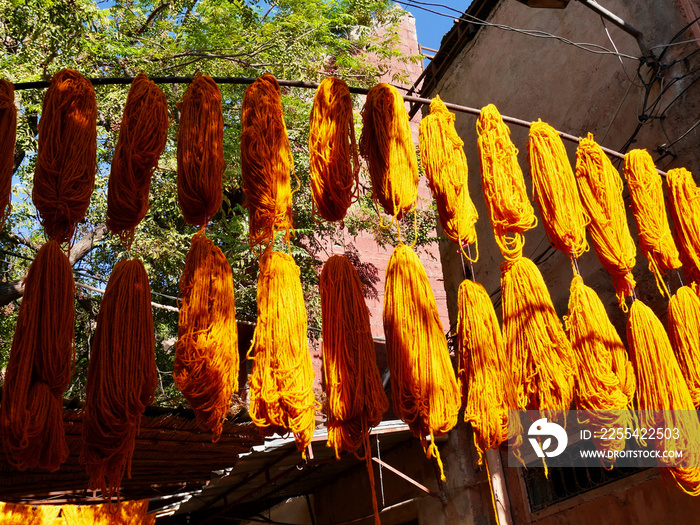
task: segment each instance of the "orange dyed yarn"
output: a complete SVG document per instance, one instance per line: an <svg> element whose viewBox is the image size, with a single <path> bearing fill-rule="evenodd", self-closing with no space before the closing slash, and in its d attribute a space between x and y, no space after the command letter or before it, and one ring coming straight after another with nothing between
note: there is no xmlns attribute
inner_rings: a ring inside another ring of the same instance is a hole
<svg viewBox="0 0 700 525"><path fill-rule="evenodd" d="M370 89L362 112L363 128L360 140L360 153L367 161L373 189L373 199L381 205L385 213L392 217L400 219L412 209L417 198L418 178L417 160L408 118L403 99L396 88L388 84L380 83Z"/></svg>
<svg viewBox="0 0 700 525"><path fill-rule="evenodd" d="M576 154L576 169L575 173L582 201L591 219L588 227L597 256L612 278L620 306L626 310L625 296L631 297L636 284L632 272L636 259L636 248L630 232L625 212L625 205L622 197L623 185L621 177L601 148L593 139L593 135L589 134L586 138L580 140Z"/></svg>
<svg viewBox="0 0 700 525"><path fill-rule="evenodd" d="M300 277L300 270L291 256L268 249L262 257L257 292L258 317L249 357L254 360L253 370L249 377L250 417L265 435L294 433L298 450L306 457L305 449L312 439L315 426L314 415L313 372L307 338L307 317Z"/></svg>
<svg viewBox="0 0 700 525"><path fill-rule="evenodd" d="M683 450L682 465L671 468L660 468L662 474L669 476L684 491L692 495L700 495L700 469L696 466L700 457L700 447L695 436L700 435L700 423L695 412L692 398L674 355L668 338L662 324L650 309L639 300L632 302L627 328L627 338L632 362L638 379L637 398L637 407L639 411L664 411L664 421L658 422L653 412L642 414L640 418L640 426L650 428L660 426L679 429L680 440L659 440L655 443L657 450Z"/></svg>
<svg viewBox="0 0 700 525"><path fill-rule="evenodd" d="M677 290L670 300L668 310L668 331L670 342L696 408L700 408L700 300L691 287L683 286Z"/></svg>
<svg viewBox="0 0 700 525"><path fill-rule="evenodd" d="M145 216L149 208L148 200L152 175L166 144L169 122L167 100L162 90L143 73L139 73L132 82L124 109L118 138L112 162L107 195L107 225L111 232L118 234L129 246L133 240L134 229Z"/></svg>
<svg viewBox="0 0 700 525"><path fill-rule="evenodd" d="M393 408L397 416L407 424L426 450L427 436L431 436L431 442L426 451L428 457L435 456L444 480L443 466L433 438L449 432L456 423L461 403L460 394L449 355L446 338L438 312L433 292L424 269L418 257L412 249L403 244L396 247L387 265L386 274L383 317L388 362L391 378Z"/></svg>
<svg viewBox="0 0 700 525"><path fill-rule="evenodd" d="M484 196L497 243L504 257L508 260L514 260L521 256L524 243L524 232L536 226L537 222L533 208L528 197L522 172L517 159L518 152L510 138L510 131L503 121L496 107L492 103L482 108L477 124L478 140Z"/></svg>
<svg viewBox="0 0 700 525"><path fill-rule="evenodd" d="M14 165L14 149L16 137L17 111L14 100L14 85L4 79L0 79L0 229L10 212L12 178Z"/></svg>
<svg viewBox="0 0 700 525"><path fill-rule="evenodd" d="M201 231L192 237L192 241L180 282L180 289L182 298L179 310L179 326L173 374L175 382L194 410L200 427L213 433L212 442L219 439L224 421L230 407L232 394L238 390L239 357L233 277L231 268L223 253Z"/></svg>
<svg viewBox="0 0 700 525"><path fill-rule="evenodd" d="M223 152L223 121L221 96L218 86L211 77L197 73L178 106L181 112L177 144L177 177L178 199L185 221L193 226L203 226L214 217L222 203L222 177L225 167Z"/></svg>
<svg viewBox="0 0 700 525"><path fill-rule="evenodd" d="M55 505L44 505L35 507L31 505L26 505L2 502L0 502L0 522L4 525L50 525L55 524L60 525L64 523L62 519L58 517L61 511L61 506Z"/></svg>
<svg viewBox="0 0 700 525"><path fill-rule="evenodd" d="M517 409L515 393L511 379L501 332L491 299L481 284L465 279L460 285L458 296L458 324L457 328L458 348L458 378L462 395L462 403L465 407L464 419L472 424L479 465L484 451L498 446L508 440L509 409Z"/></svg>
<svg viewBox="0 0 700 525"><path fill-rule="evenodd" d="M91 488L101 490L104 497L110 498L118 492L124 473L129 477L136 434L144 408L153 401L157 382L157 373L155 359L155 341L152 317L150 285L144 266L138 259L124 259L117 263L112 272L100 307L87 377L85 405L83 411L83 448L80 459L86 466Z"/></svg>
<svg viewBox="0 0 700 525"><path fill-rule="evenodd" d="M73 237L76 225L84 218L93 191L96 168L96 126L97 112L94 90L91 83L78 72L70 69L64 69L54 75L44 97L42 112L38 128L38 151L34 176L32 198L38 212L47 237L62 243L70 241Z"/></svg>
<svg viewBox="0 0 700 525"><path fill-rule="evenodd" d="M269 74L264 74L247 88L244 96L242 112L241 151L242 187L245 193L249 210L249 241L251 246L270 244L276 231L284 231L287 239L293 230L292 217L292 195L289 169L293 169L293 162L282 111L280 87L275 78Z"/></svg>
<svg viewBox="0 0 700 525"><path fill-rule="evenodd" d="M60 507L65 525L155 525L156 513L147 515L149 500L134 500L132 501L122 501L117 504L83 505L64 505Z"/></svg>
<svg viewBox="0 0 700 525"><path fill-rule="evenodd" d="M669 205L674 225L674 236L685 272L689 280L700 283L700 190L694 181L691 173L685 167L668 170L666 177L669 195Z"/></svg>
<svg viewBox="0 0 700 525"><path fill-rule="evenodd" d="M342 221L355 195L353 188L359 189L358 177L360 168L355 137L352 100L348 86L343 80L333 77L328 77L322 81L316 92L310 118L309 139L310 178L313 199L320 216L327 221Z"/></svg>
<svg viewBox="0 0 700 525"><path fill-rule="evenodd" d="M430 114L421 120L419 128L419 136L420 158L432 192L436 200L440 223L446 235L461 247L465 244L471 244L477 242L475 224L478 218L478 214L469 194L467 160L463 149L464 143L456 132L454 124L455 115L450 112L437 94L430 103Z"/></svg>
<svg viewBox="0 0 700 525"><path fill-rule="evenodd" d="M68 456L62 417L62 397L72 375L74 359L74 282L70 263L57 241L49 241L38 251L25 279L25 288L4 381L2 402L0 406L0 425L3 443L9 462L21 470L38 467L54 472Z"/></svg>
<svg viewBox="0 0 700 525"><path fill-rule="evenodd" d="M672 236L665 209L661 178L655 168L652 158L646 150L636 149L625 154L624 174L627 180L632 203L632 209L637 227L641 251L649 261L649 268L656 278L657 285L662 294L671 297L663 279L663 274L668 270L681 268L681 262Z"/></svg>
<svg viewBox="0 0 700 525"><path fill-rule="evenodd" d="M541 214L545 231L552 246L573 258L580 257L588 248L586 237L586 226L590 220L581 203L573 172L563 143L556 130L546 123L539 121L531 123L529 135L527 153L533 185L533 192Z"/></svg>
<svg viewBox="0 0 700 525"><path fill-rule="evenodd" d="M539 269L531 260L522 257L513 261L506 261L501 264L501 277L504 336L519 410L534 410L551 411L568 410L572 402L576 363L572 349L552 304L551 298Z"/></svg>

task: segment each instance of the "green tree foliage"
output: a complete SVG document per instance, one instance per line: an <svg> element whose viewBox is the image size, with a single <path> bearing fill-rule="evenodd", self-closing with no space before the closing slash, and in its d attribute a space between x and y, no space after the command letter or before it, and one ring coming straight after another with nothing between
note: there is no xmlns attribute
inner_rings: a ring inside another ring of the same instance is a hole
<svg viewBox="0 0 700 525"><path fill-rule="evenodd" d="M221 77L256 77L267 71L280 78L319 81L330 73L345 79L350 85L370 87L385 70L390 59L404 59L397 50L397 33L390 30L377 37L376 27L396 25L399 13L388 0L280 0L269 4L253 0L116 0L0 0L0 76L16 83L48 79L61 68L72 67L88 77L130 77L141 71L150 76L192 76L198 71ZM194 228L184 223L177 204L175 154L178 114L177 106L187 85L176 83L161 85L167 96L172 116L168 144L151 184L151 210L138 228L130 254L144 260L150 277L155 302L175 307L179 279ZM255 299L257 258L247 245L247 214L240 185L240 112L245 85L221 84L225 132L224 204L206 231L222 249L233 267L239 319L255 320ZM283 105L300 189L294 196L295 228L291 251L301 268L311 325L321 325L317 289L321 239L333 238L344 225L325 224L314 220L308 180L308 119L314 91L283 87ZM17 91L19 114L13 210L0 239L4 251L2 286L21 278L43 237L30 197L43 90ZM128 86L96 86L98 109L98 169L95 192L85 222L80 225L77 240L91 233L105 220L107 180ZM76 344L77 372L69 395L81 395L101 295L79 287L77 298ZM179 402L171 377L174 338L177 334L177 313L154 308L158 363L161 373L160 402ZM114 263L125 254L118 241L105 238L75 264L76 281L103 289ZM6 363L18 308L0 285L4 314L0 319L0 358ZM377 227L371 199L364 197L346 223L351 232ZM421 242L427 242L426 232L432 229L424 215L421 219ZM379 240L390 241L386 233L376 229Z"/></svg>

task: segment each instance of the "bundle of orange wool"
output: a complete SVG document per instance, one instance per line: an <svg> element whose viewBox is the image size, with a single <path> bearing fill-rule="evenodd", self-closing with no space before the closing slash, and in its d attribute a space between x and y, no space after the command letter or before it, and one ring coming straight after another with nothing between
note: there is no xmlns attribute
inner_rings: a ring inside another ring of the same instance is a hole
<svg viewBox="0 0 700 525"><path fill-rule="evenodd" d="M436 200L440 223L446 235L461 248L465 244L477 243L475 224L479 216L469 194L467 160L463 149L464 143L457 134L454 123L455 115L449 111L438 95L430 103L430 114L421 120L419 128L419 139L420 157L429 185Z"/></svg>
<svg viewBox="0 0 700 525"><path fill-rule="evenodd" d="M177 144L177 181L179 206L187 223L196 226L204 225L214 217L222 203L222 177L225 167L223 152L223 121L221 95L218 86L211 77L197 73L178 106L181 112Z"/></svg>
<svg viewBox="0 0 700 525"><path fill-rule="evenodd" d="M17 110L14 99L14 85L4 79L0 79L0 228L10 212L12 179L14 164L14 149L16 138L17 114Z"/></svg>
<svg viewBox="0 0 700 525"><path fill-rule="evenodd" d="M238 390L239 355L233 280L231 268L223 253L200 231L192 237L191 249L188 253L183 273L180 279L181 302L179 309L179 324L173 375L175 383L193 408L200 427L213 433L212 442L219 439L223 423L230 407L232 394Z"/></svg>
<svg viewBox="0 0 700 525"><path fill-rule="evenodd" d="M450 360L446 339L437 309L436 302L425 271L416 254L410 247L402 244L395 249L387 265L384 301L383 318L388 362L391 378L393 404L396 415L410 427L416 437L420 439L428 457L436 457L441 475L444 480L443 466L433 437L447 433L455 426L461 403L460 394ZM427 436L432 439L427 447Z"/></svg>
<svg viewBox="0 0 700 525"><path fill-rule="evenodd" d="M149 207L149 195L151 178L166 144L169 121L166 97L162 90L143 73L139 73L132 82L126 102L112 162L107 195L107 226L112 232L118 234L129 246L133 240L134 229L145 216Z"/></svg>
<svg viewBox="0 0 700 525"><path fill-rule="evenodd" d="M268 248L261 259L257 291L258 314L254 336L249 355L254 361L253 370L249 377L249 412L252 420L266 435L294 433L298 450L306 457L305 449L312 439L315 425L314 416L313 372L307 338L307 318L300 278L300 270L291 256Z"/></svg>
<svg viewBox="0 0 700 525"><path fill-rule="evenodd" d="M676 168L668 171L666 177L669 194L670 209L674 225L674 235L686 276L691 282L700 283L700 191L693 179L691 172L684 168Z"/></svg>
<svg viewBox="0 0 700 525"><path fill-rule="evenodd" d="M153 401L157 382L157 373L155 359L155 342L151 306L151 295L149 281L143 264L137 259L122 259L113 269L100 307L87 377L85 405L83 411L83 450L80 458L90 477L90 487L101 490L104 497L109 498L118 493L123 475L130 477L131 460L134 450L136 434L144 408Z"/></svg>
<svg viewBox="0 0 700 525"><path fill-rule="evenodd" d="M271 74L264 74L246 89L243 102L241 126L241 155L242 187L246 195L246 201L249 208L249 241L251 246L270 244L276 231L284 231L287 239L293 230L292 217L292 194L289 169L293 170L292 157L282 110L280 89L276 79Z"/></svg>
<svg viewBox="0 0 700 525"><path fill-rule="evenodd" d="M407 114L403 99L396 88L388 84L380 83L370 89L362 112L363 128L360 140L360 153L367 162L372 182L373 200L381 205L385 213L396 219L400 219L412 209L417 198L418 178L417 161Z"/></svg>
<svg viewBox="0 0 700 525"><path fill-rule="evenodd" d="M358 178L360 166L358 158L353 119L353 107L349 89L344 81L335 77L328 77L322 81L317 90L311 112L309 132L309 156L312 197L320 216L327 221L339 221L343 219L359 188Z"/></svg>

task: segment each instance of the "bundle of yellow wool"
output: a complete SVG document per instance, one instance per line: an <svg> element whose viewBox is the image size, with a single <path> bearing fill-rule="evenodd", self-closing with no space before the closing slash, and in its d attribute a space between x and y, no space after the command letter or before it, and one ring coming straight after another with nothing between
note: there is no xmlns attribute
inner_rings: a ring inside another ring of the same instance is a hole
<svg viewBox="0 0 700 525"><path fill-rule="evenodd" d="M509 438L509 409L516 409L515 395L501 332L491 299L481 284L465 279L460 285L458 296L458 324L457 329L458 351L458 377L462 398L462 403L465 407L464 420L471 423L474 433L474 440L480 465L485 450L497 447ZM513 425L519 425L519 421L512 421Z"/></svg>
<svg viewBox="0 0 700 525"><path fill-rule="evenodd" d="M406 245L399 245L394 251L387 265L384 301L383 318L388 362L391 378L393 405L396 415L409 425L415 436L420 439L425 450L428 437L432 437L430 445L426 450L428 457L435 456L444 480L443 466L433 438L448 432L456 425L460 402L460 395L433 293L423 266L414 251Z"/></svg>
<svg viewBox="0 0 700 525"><path fill-rule="evenodd" d="M126 102L112 162L107 195L107 225L110 230L118 235L129 245L133 241L134 229L147 213L151 178L166 144L169 122L167 100L162 90L143 73L139 73L133 80Z"/></svg>
<svg viewBox="0 0 700 525"><path fill-rule="evenodd" d="M44 525L63 524L65 521L58 517L63 507L56 505L43 505L37 506L12 503L0 502L0 522L4 525Z"/></svg>
<svg viewBox="0 0 700 525"><path fill-rule="evenodd" d="M662 294L670 298L670 294L663 279L663 274L668 270L681 268L681 261L671 233L664 203L661 177L656 170L652 158L646 150L636 149L625 154L625 161L624 172L628 185L632 203L632 209L638 232L641 251L649 261L649 268L656 278L657 285Z"/></svg>
<svg viewBox="0 0 700 525"><path fill-rule="evenodd" d="M667 171L666 180L670 197L669 201L671 213L674 225L674 235L684 270L688 279L693 282L700 282L700 190L694 182L692 174L686 168L677 168Z"/></svg>
<svg viewBox="0 0 700 525"><path fill-rule="evenodd" d="M450 112L437 94L430 103L430 114L422 119L419 126L419 143L421 163L436 201L440 223L446 235L461 247L465 244L471 244L477 242L475 224L478 218L478 214L469 194L467 160L463 150L464 143L457 133L454 125L455 115Z"/></svg>
<svg viewBox="0 0 700 525"><path fill-rule="evenodd" d="M231 268L223 253L200 231L192 237L191 246L180 281L181 301L179 312L179 325L175 356L173 376L176 385L182 392L194 410L200 427L212 433L212 442L219 439L224 421L230 407L232 394L238 390L239 357L233 277Z"/></svg>
<svg viewBox="0 0 700 525"><path fill-rule="evenodd" d="M117 263L108 282L99 312L86 383L86 400L83 412L83 449L80 459L86 466L92 489L101 489L103 497L110 498L118 492L124 474L130 477L132 455L134 450L136 434L144 408L153 401L158 378L155 359L155 342L151 306L151 295L148 277L142 262L137 259L124 259Z"/></svg>
<svg viewBox="0 0 700 525"><path fill-rule="evenodd" d="M536 226L537 222L533 208L527 196L523 175L517 159L518 152L510 139L510 131L503 121L496 107L492 103L482 108L477 124L478 140L484 196L490 219L499 248L506 259L515 259L521 256L524 243L524 232Z"/></svg>
<svg viewBox="0 0 700 525"><path fill-rule="evenodd" d="M73 237L76 225L84 218L93 191L96 168L96 125L97 113L94 89L90 81L74 70L64 69L54 75L44 97L42 112L38 128L39 133L38 150L33 185L32 198L38 212L47 237L62 243L70 241Z"/></svg>
<svg viewBox="0 0 700 525"><path fill-rule="evenodd" d="M314 415L313 372L307 338L307 317L300 279L300 270L291 256L269 249L262 255L257 290L258 317L253 340L249 354L254 361L253 371L249 377L250 415L252 420L267 436L276 433L283 435L291 431L295 436L297 447L305 458L305 450L312 438L315 424Z"/></svg>
<svg viewBox="0 0 700 525"><path fill-rule="evenodd" d="M668 310L668 325L670 342L687 385L695 407L700 409L700 300L692 288L688 286L683 286L677 290L670 300Z"/></svg>
<svg viewBox="0 0 700 525"><path fill-rule="evenodd" d="M9 462L21 470L38 467L54 472L68 456L62 417L63 412L62 397L72 375L74 360L74 297L75 289L70 262L57 241L49 241L40 248L25 277L25 290L18 318L4 380L2 400L0 407L0 427L3 443Z"/></svg>
<svg viewBox="0 0 700 525"><path fill-rule="evenodd" d="M363 128L360 140L360 154L367 161L373 188L373 199L381 205L385 213L394 218L400 219L412 209L416 200L419 176L416 155L408 118L403 99L395 87L380 82L369 91L362 113Z"/></svg>
<svg viewBox="0 0 700 525"><path fill-rule="evenodd" d="M632 272L636 259L636 248L630 232L625 213L625 205L622 197L623 185L621 177L601 148L593 139L593 135L589 134L586 138L580 140L576 154L576 166L575 175L577 180L582 202L591 219L588 227L596 253L601 263L611 276L620 306L626 310L625 297L632 297L636 285Z"/></svg>
<svg viewBox="0 0 700 525"><path fill-rule="evenodd" d="M293 169L291 152L282 110L280 89L276 79L271 74L264 74L246 89L243 102L241 125L241 155L242 187L245 193L249 210L249 241L251 246L270 244L276 231L285 231L288 239L292 227L292 195L289 169Z"/></svg>
<svg viewBox="0 0 700 525"><path fill-rule="evenodd" d="M573 258L580 257L588 248L586 237L586 226L590 220L581 202L573 173L564 145L556 130L546 123L540 121L531 123L527 153L533 185L533 192L541 214L545 231L552 246Z"/></svg>
<svg viewBox="0 0 700 525"><path fill-rule="evenodd" d="M148 500L132 500L130 501L122 501L117 504L85 505L64 505L60 507L65 525L155 525L156 514L148 514Z"/></svg>
<svg viewBox="0 0 700 525"><path fill-rule="evenodd" d="M177 146L177 179L178 201L186 223L196 226L203 226L217 213L222 201L222 176L225 166L223 151L223 123L221 94L216 82L209 76L197 73L178 106L181 112Z"/></svg>
<svg viewBox="0 0 700 525"><path fill-rule="evenodd" d="M14 149L16 138L17 112L14 99L14 85L4 79L0 79L0 228L10 212L12 179L14 164Z"/></svg>
<svg viewBox="0 0 700 525"><path fill-rule="evenodd" d="M632 362L638 379L637 398L637 408L641 411L640 426L650 428L662 427L679 429L679 439L661 439L656 441L655 446L661 452L672 450L683 451L682 459L671 467L660 469L663 474L671 477L680 488L691 495L700 495L700 469L697 465L700 458L700 446L696 438L700 433L700 423L695 412L692 398L674 355L662 324L650 309L639 300L632 302L627 328L627 336ZM663 459L659 459L660 466L664 467ZM665 411L660 413L651 411Z"/></svg>
<svg viewBox="0 0 700 525"><path fill-rule="evenodd" d="M329 76L320 83L315 96L310 118L309 137L309 155L312 196L316 207L322 218L328 221L342 221L354 197L354 191L359 190L358 176L360 167L354 129L352 100L348 86L343 80Z"/></svg>

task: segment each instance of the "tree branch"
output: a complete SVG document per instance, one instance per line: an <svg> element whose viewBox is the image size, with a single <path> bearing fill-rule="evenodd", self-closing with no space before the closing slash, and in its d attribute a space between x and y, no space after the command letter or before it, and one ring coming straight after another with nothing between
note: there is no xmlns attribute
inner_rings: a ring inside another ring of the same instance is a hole
<svg viewBox="0 0 700 525"><path fill-rule="evenodd" d="M105 223L101 223L96 226L76 243L70 251L69 261L72 266L86 256L96 245L101 240L106 236L108 230ZM20 279L9 282L0 283L0 306L6 305L22 296L24 292L24 280L26 276Z"/></svg>

